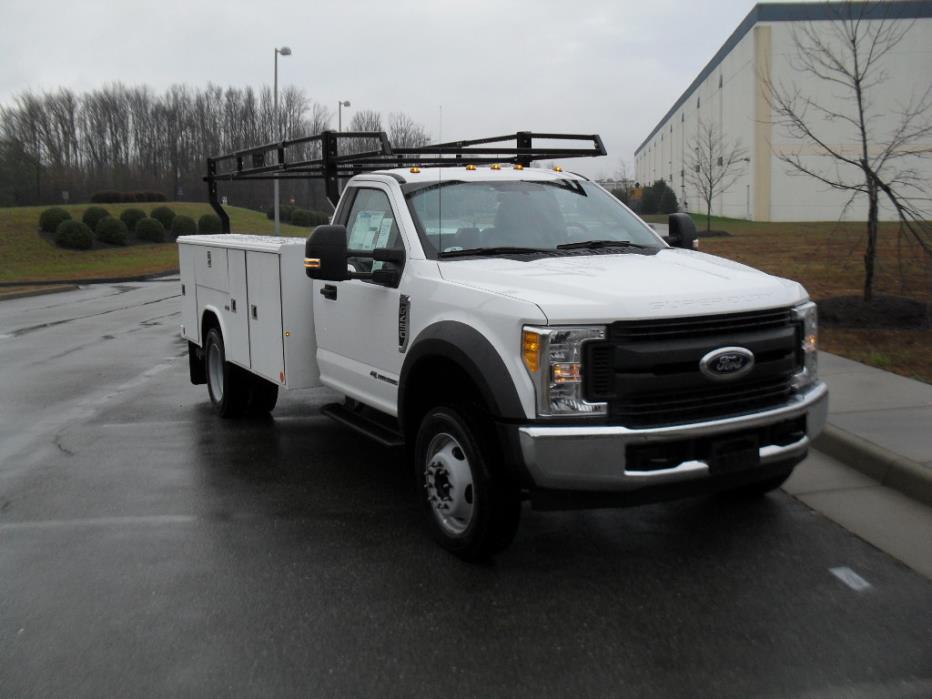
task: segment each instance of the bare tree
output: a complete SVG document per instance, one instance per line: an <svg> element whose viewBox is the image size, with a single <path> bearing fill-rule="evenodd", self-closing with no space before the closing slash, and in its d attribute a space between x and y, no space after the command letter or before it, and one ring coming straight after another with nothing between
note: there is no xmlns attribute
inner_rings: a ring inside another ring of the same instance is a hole
<svg viewBox="0 0 932 699"><path fill-rule="evenodd" d="M849 193L845 211L857 198L866 197L868 210L863 301L872 301L876 261L880 201L884 196L900 221L900 231L918 244L926 255L932 255L932 233L925 208L929 201L928 183L918 170L919 159L932 156L932 85L919 89L903 105L875 104L871 92L889 78L882 61L897 47L912 27L912 23L897 17L897 3L844 3L833 3L834 15L830 21L806 24L794 31L792 68L814 80L818 86L806 93L794 84L767 82L766 87L774 121L801 144L799 149L774 154L794 172L811 177L833 189ZM802 155L803 147L808 152L814 149L816 155Z"/></svg>
<svg viewBox="0 0 932 699"><path fill-rule="evenodd" d="M695 138L691 141L686 159L686 180L698 193L705 206L707 221L706 231L710 230L711 211L714 199L726 192L743 173L747 157L747 152L738 141L731 141L726 139L720 126L700 120L698 124Z"/></svg>
<svg viewBox="0 0 932 699"><path fill-rule="evenodd" d="M373 110L359 110L353 114L348 130L354 132L377 132L383 130L380 112ZM379 141L375 139L352 139L339 144L341 152L352 153L358 153L366 151L373 151L379 149Z"/></svg>
<svg viewBox="0 0 932 699"><path fill-rule="evenodd" d="M618 165L613 174L615 185L613 186L612 193L627 205L631 205L631 197L634 187L634 182L630 175L630 170L628 162L623 158L618 158Z"/></svg>
<svg viewBox="0 0 932 699"><path fill-rule="evenodd" d="M408 115L404 113L390 113L388 117L388 136L393 146L404 147L418 147L425 146L430 142L430 138L423 126L415 121Z"/></svg>

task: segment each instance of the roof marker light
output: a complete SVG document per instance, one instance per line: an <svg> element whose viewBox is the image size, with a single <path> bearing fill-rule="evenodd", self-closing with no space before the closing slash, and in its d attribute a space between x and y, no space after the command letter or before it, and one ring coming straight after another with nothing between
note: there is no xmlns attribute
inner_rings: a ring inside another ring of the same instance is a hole
<svg viewBox="0 0 932 699"><path fill-rule="evenodd" d="M467 164L466 166L466 170L469 171L474 171L477 169L475 164Z"/></svg>
<svg viewBox="0 0 932 699"><path fill-rule="evenodd" d="M414 166L410 168L409 172L415 174L420 173L421 169L416 166Z"/></svg>
<svg viewBox="0 0 932 699"><path fill-rule="evenodd" d="M561 166L557 165L553 167L553 171L558 172L562 172L563 170L563 168Z"/></svg>
<svg viewBox="0 0 932 699"><path fill-rule="evenodd" d="M524 169L524 165L519 163L518 163L514 165L514 169L519 171Z"/></svg>
<svg viewBox="0 0 932 699"><path fill-rule="evenodd" d="M501 165L497 163L494 163L490 165L490 169L493 170L501 170Z"/></svg>

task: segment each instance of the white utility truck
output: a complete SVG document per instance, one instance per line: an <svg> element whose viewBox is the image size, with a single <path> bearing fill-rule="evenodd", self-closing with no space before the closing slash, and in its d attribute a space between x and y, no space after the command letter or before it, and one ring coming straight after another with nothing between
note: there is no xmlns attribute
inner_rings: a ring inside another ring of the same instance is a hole
<svg viewBox="0 0 932 699"><path fill-rule="evenodd" d="M619 506L724 490L758 494L776 488L788 477L826 421L827 388L817 377L816 308L801 285L695 250L696 231L688 216L674 213L666 241L598 184L556 167L531 167L532 162L605 154L599 136L531 134L412 148L393 148L383 133L327 133L210 159L207 179L212 203L229 231L228 218L217 200L217 182L292 177L322 178L335 207L331 225L320 226L303 239L227 234L179 237L184 337L188 340L191 382L207 384L211 401L223 418L273 410L279 389L327 386L346 398L323 409L327 415L391 447L406 447L414 466L429 528L442 545L465 558L484 556L508 546L516 531L523 500L543 509ZM566 139L591 141L593 149L560 147ZM340 154L340 140L351 139L352 152Z"/></svg>

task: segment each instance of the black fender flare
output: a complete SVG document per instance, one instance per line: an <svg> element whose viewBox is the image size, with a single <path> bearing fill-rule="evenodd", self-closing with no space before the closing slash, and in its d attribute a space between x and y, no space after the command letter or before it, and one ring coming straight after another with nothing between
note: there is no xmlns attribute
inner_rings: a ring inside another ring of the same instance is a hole
<svg viewBox="0 0 932 699"><path fill-rule="evenodd" d="M500 420L527 420L514 382L500 355L488 339L472 327L458 321L440 321L423 329L414 340L405 358L400 375L398 400L399 422L403 430L406 428L404 411L406 403L406 394L410 387L409 377L422 358L439 357L453 362L463 370L479 391L493 418Z"/></svg>

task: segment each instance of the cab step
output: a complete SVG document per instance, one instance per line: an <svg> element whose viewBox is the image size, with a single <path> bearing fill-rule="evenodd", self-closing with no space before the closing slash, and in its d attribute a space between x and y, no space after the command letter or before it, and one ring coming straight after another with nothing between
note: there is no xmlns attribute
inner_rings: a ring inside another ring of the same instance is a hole
<svg viewBox="0 0 932 699"><path fill-rule="evenodd" d="M365 406L349 407L343 404L333 403L324 406L320 411L325 415L365 435L384 446L391 448L403 447L405 442L401 434L398 430L397 421L390 417Z"/></svg>

